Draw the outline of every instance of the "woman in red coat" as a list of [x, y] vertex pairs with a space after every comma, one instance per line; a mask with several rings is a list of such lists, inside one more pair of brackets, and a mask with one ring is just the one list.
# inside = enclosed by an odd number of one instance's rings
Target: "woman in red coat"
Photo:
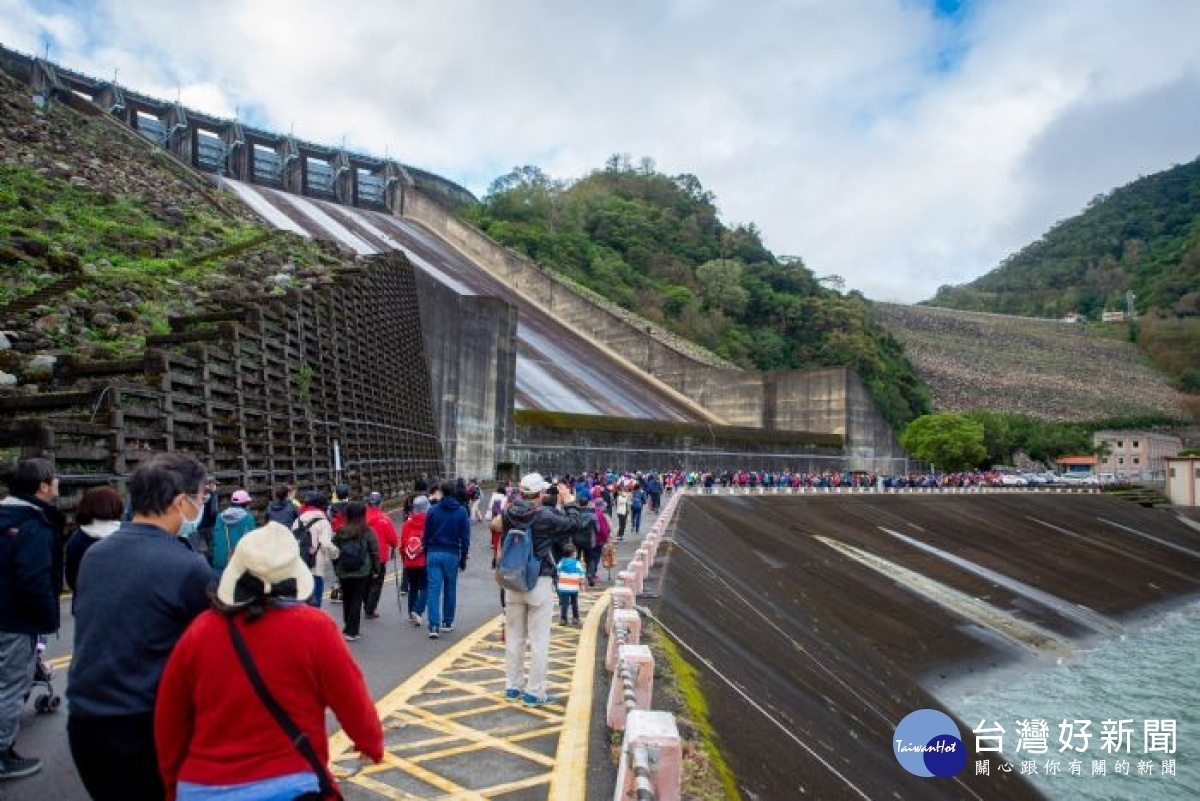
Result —
[[[241, 798], [291, 799], [311, 792], [313, 798], [323, 797], [321, 786], [330, 787], [325, 712], [330, 707], [362, 755], [377, 763], [384, 756], [382, 727], [362, 675], [332, 619], [304, 603], [313, 590], [313, 575], [300, 558], [295, 538], [287, 528], [273, 522], [244, 536], [220, 580], [213, 609], [202, 613], [186, 631], [168, 660], [159, 690], [155, 715], [155, 735], [161, 773], [170, 799], [206, 799], [219, 789], [243, 791]], [[235, 647], [231, 625], [240, 635], [265, 688], [312, 746], [307, 758], [265, 705]]]

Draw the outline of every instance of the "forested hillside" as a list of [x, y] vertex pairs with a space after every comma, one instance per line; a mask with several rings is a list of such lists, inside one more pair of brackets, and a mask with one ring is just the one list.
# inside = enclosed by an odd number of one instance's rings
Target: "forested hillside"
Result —
[[856, 370], [894, 428], [929, 410], [928, 393], [897, 342], [873, 321], [869, 303], [855, 291], [845, 295], [825, 285], [797, 258], [779, 258], [765, 248], [754, 225], [727, 227], [720, 221], [713, 197], [693, 175], [666, 176], [646, 162], [636, 169], [621, 157], [615, 157], [603, 168], [574, 183], [557, 182], [535, 167], [520, 168], [494, 181], [482, 203], [463, 211], [466, 217], [495, 239], [630, 310], [677, 333], [748, 369], [800, 369], [849, 364]]
[[1126, 292], [1133, 292], [1140, 320], [1129, 334], [1182, 391], [1200, 392], [1200, 163], [1199, 159], [1141, 179], [1094, 199], [1085, 211], [1052, 227], [1043, 237], [1008, 258], [992, 271], [968, 284], [941, 287], [928, 305], [966, 310], [1055, 318], [1075, 311], [1095, 321], [1102, 310], [1126, 310]]

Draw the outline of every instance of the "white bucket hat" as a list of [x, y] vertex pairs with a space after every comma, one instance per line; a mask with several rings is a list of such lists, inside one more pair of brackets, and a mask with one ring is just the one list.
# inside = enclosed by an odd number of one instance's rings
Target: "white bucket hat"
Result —
[[269, 522], [264, 526], [249, 532], [238, 542], [231, 558], [220, 579], [217, 590], [217, 599], [230, 606], [240, 606], [252, 600], [237, 584], [244, 575], [249, 574], [262, 581], [264, 594], [269, 594], [282, 583], [292, 579], [295, 583], [295, 598], [302, 601], [310, 598], [314, 589], [313, 575], [300, 557], [297, 542], [291, 530], [276, 522]]

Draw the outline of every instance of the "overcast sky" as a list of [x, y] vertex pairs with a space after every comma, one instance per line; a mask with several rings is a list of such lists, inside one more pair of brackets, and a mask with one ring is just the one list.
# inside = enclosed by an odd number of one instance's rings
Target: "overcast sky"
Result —
[[725, 223], [756, 223], [774, 253], [801, 256], [818, 275], [837, 274], [872, 299], [914, 301], [929, 298], [940, 284], [968, 282], [1085, 205], [1094, 195], [1200, 156], [1200, 1], [1194, 0], [723, 0], [101, 0], [0, 0], [0, 43], [99, 77], [112, 77], [138, 91], [303, 138], [400, 160], [442, 174], [482, 196], [491, 180], [517, 166], [532, 164], [561, 179], [578, 179], [616, 153], [651, 158], [665, 174], [694, 173], [715, 195]]

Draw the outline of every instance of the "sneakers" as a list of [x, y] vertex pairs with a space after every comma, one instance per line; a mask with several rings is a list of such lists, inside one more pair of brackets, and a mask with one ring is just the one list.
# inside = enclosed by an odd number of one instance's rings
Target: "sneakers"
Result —
[[350, 642], [354, 642], [360, 640], [362, 635], [353, 634], [343, 633], [344, 639]]
[[521, 697], [522, 703], [526, 706], [539, 706], [547, 704], [555, 704], [559, 702], [558, 697], [547, 695], [539, 697], [525, 692]]
[[454, 630], [453, 624], [447, 624], [441, 625], [440, 630], [443, 633], [452, 633]]
[[440, 635], [438, 628], [432, 628], [428, 634], [429, 639], [438, 639]]
[[409, 612], [409, 619], [413, 626], [419, 627], [424, 624], [420, 616], [414, 612]]
[[504, 697], [509, 700], [516, 700], [520, 698], [523, 692], [519, 689], [513, 688], [507, 688], [504, 693]]
[[380, 618], [380, 614], [376, 612], [365, 613], [365, 618], [373, 620]]
[[0, 754], [0, 780], [26, 777], [37, 773], [42, 768], [42, 761], [38, 758], [27, 758], [19, 756], [11, 746], [6, 752]]

